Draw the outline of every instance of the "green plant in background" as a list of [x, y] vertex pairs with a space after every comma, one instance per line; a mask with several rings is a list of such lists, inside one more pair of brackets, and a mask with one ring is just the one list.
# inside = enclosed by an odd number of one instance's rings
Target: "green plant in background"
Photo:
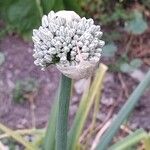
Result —
[[125, 24], [125, 30], [130, 33], [134, 35], [138, 35], [144, 33], [148, 28], [147, 22], [144, 20], [142, 13], [136, 10], [133, 11], [133, 16], [131, 20], [127, 21]]
[[7, 24], [7, 26], [9, 26], [14, 30], [15, 30], [19, 33], [24, 35], [30, 33], [33, 28], [37, 27], [38, 24], [39, 26], [41, 16], [40, 12], [39, 7], [36, 0], [31, 0], [33, 1], [27, 0], [5, 0], [0, 2], [0, 12], [2, 17]]
[[51, 10], [52, 10], [56, 11], [65, 9], [66, 10], [73, 10], [77, 12], [77, 13], [81, 13], [81, 8], [79, 4], [79, 1], [77, 4], [77, 0], [71, 1], [73, 0], [41, 0], [41, 6], [43, 10], [44, 14], [46, 14]]
[[[115, 1], [103, 0], [99, 0], [91, 1], [93, 0], [88, 0], [87, 2], [83, 3], [84, 8], [85, 6], [85, 12], [86, 10], [88, 14], [94, 16], [96, 20], [100, 20], [102, 24], [107, 25], [105, 24], [109, 25], [116, 24], [116, 22], [120, 24], [122, 22], [130, 19], [132, 15], [131, 14], [129, 11], [126, 11], [126, 5], [128, 5], [133, 2], [127, 1], [121, 1], [117, 0]], [[88, 3], [88, 6], [87, 4]]]
[[120, 57], [114, 64], [110, 64], [109, 67], [110, 70], [116, 72], [118, 72], [129, 73], [134, 71], [140, 67], [141, 67], [142, 63], [143, 64], [142, 60], [137, 58], [133, 59], [132, 59], [130, 62], [128, 57], [124, 55], [125, 56]]
[[34, 94], [37, 90], [38, 85], [36, 80], [32, 78], [27, 78], [27, 79], [19, 81], [17, 81], [13, 90], [13, 100], [17, 103], [22, 103], [27, 98], [26, 95], [29, 94]]
[[115, 56], [115, 54], [117, 51], [117, 46], [113, 43], [110, 43], [106, 44], [103, 48], [103, 56], [109, 58], [107, 57], [111, 57]]
[[[132, 58], [131, 62], [126, 54], [124, 54], [121, 56], [115, 61], [115, 63], [108, 65], [110, 70], [116, 72], [118, 72], [129, 73], [134, 71], [140, 67], [141, 67], [142, 63], [143, 63], [142, 60], [137, 58], [133, 59]], [[103, 48], [103, 56], [107, 58], [111, 58], [114, 57], [117, 51], [117, 46], [113, 43], [110, 43], [106, 44]]]
[[[100, 19], [104, 25], [111, 24], [112, 23], [119, 22], [119, 23], [123, 22], [127, 20], [130, 20], [132, 16], [132, 14], [131, 13], [126, 11], [124, 8], [117, 4], [115, 7], [114, 11], [111, 12], [111, 14], [107, 13], [103, 13], [105, 14], [101, 16]], [[109, 16], [110, 14], [110, 18]]]
[[[128, 20], [125, 21], [125, 25], [124, 29], [127, 33], [129, 37], [129, 41], [126, 45], [128, 46], [126, 46], [124, 54], [117, 59], [114, 63], [109, 65], [110, 70], [118, 72], [128, 73], [133, 71], [139, 68], [142, 64], [142, 60], [138, 59], [139, 58], [134, 58], [131, 60], [129, 60], [128, 54], [130, 50], [130, 46], [133, 41], [134, 41], [137, 35], [140, 35], [144, 33], [148, 28], [147, 22], [146, 21], [143, 16], [141, 12], [135, 9], [136, 10], [133, 10], [129, 13], [132, 13], [132, 17]], [[109, 43], [104, 46], [103, 56], [107, 58], [113, 58], [117, 52], [117, 45], [111, 40], [116, 41], [117, 41], [117, 39], [121, 38], [121, 35], [116, 33], [115, 31], [112, 31], [110, 35], [105, 34], [105, 38], [107, 39], [107, 43]]]
[[55, 10], [55, 11], [64, 9], [68, 10], [73, 10], [79, 13], [80, 11], [81, 13], [81, 9], [80, 5], [78, 5], [76, 1], [66, 0], [22, 0], [1, 0], [0, 3], [0, 18], [2, 18], [5, 22], [6, 24], [3, 30], [3, 31], [0, 32], [0, 36], [2, 36], [6, 34], [8, 32], [12, 32], [17, 31], [17, 33], [21, 34], [25, 39], [29, 40], [31, 36], [32, 33], [31, 33], [34, 28], [38, 27], [40, 23], [40, 19], [42, 16], [42, 15], [47, 13], [51, 10]]
[[125, 73], [131, 72], [135, 70], [141, 66], [142, 65], [142, 61], [139, 59], [134, 59], [129, 62], [124, 62], [118, 65], [121, 65], [119, 66], [120, 68], [119, 67], [120, 71], [121, 71]]

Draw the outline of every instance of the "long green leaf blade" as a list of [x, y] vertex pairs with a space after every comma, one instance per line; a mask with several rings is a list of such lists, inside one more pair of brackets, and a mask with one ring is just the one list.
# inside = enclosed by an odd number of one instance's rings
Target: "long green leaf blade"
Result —
[[97, 92], [100, 92], [100, 86], [102, 83], [105, 73], [107, 69], [107, 67], [105, 65], [101, 64], [99, 70], [98, 68], [97, 73], [95, 79], [92, 84], [90, 90], [88, 88], [85, 92], [81, 101], [79, 105], [78, 111], [77, 112], [72, 126], [69, 132], [68, 139], [68, 150], [75, 150], [81, 133], [85, 123], [87, 117], [91, 107], [95, 99], [95, 97], [97, 94]]
[[63, 0], [41, 0], [41, 5], [43, 9], [43, 13], [46, 14], [50, 12], [52, 10], [56, 11], [61, 10], [65, 9], [64, 8]]
[[79, 4], [78, 5], [77, 0], [63, 0], [65, 7], [65, 9], [70, 10], [77, 11], [75, 12], [80, 13], [81, 12], [81, 8]]
[[149, 70], [142, 82], [141, 82], [131, 95], [128, 100], [124, 105], [120, 111], [119, 112], [117, 116], [114, 120], [109, 128], [104, 134], [100, 140], [96, 149], [97, 150], [106, 150], [109, 144], [116, 133], [119, 129], [120, 126], [123, 122], [129, 115], [134, 108], [140, 98], [143, 94], [145, 90], [149, 87], [150, 83], [150, 70]]
[[[59, 105], [58, 106], [59, 102], [58, 95], [59, 92], [58, 91], [56, 98], [54, 102], [54, 104], [51, 111], [50, 112], [49, 120], [47, 129], [44, 141], [44, 149], [47, 150], [51, 149], [54, 150], [55, 148], [55, 143], [56, 127], [56, 123], [58, 111]], [[59, 89], [60, 91], [60, 86]]]
[[139, 129], [137, 130], [126, 137], [109, 148], [108, 150], [125, 150], [130, 147], [136, 144], [143, 139], [148, 137], [148, 135], [143, 129]]

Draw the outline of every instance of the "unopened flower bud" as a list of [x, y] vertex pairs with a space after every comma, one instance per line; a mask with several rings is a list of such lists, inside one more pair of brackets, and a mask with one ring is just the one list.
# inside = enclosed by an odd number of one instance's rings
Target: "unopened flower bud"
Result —
[[38, 29], [34, 29], [32, 38], [34, 43], [33, 57], [35, 58], [34, 65], [41, 66], [44, 70], [48, 65], [52, 64], [56, 65], [57, 69], [61, 71], [65, 75], [71, 78], [75, 79], [79, 79], [90, 76], [94, 71], [97, 67], [101, 56], [102, 47], [104, 46], [104, 41], [101, 40], [102, 33], [99, 25], [94, 25], [93, 19], [79, 18], [81, 17], [72, 11], [68, 11], [62, 10], [64, 11], [59, 11], [55, 13], [52, 11], [46, 16], [45, 14], [42, 18], [42, 24]]

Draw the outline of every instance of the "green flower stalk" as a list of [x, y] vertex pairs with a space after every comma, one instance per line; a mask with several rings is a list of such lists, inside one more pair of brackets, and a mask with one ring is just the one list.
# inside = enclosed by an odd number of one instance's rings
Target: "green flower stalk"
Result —
[[[35, 59], [34, 64], [40, 67], [44, 70], [51, 65], [55, 65], [58, 70], [63, 74], [61, 80], [60, 89], [58, 99], [59, 105], [58, 112], [56, 112], [57, 117], [56, 124], [56, 133], [55, 138], [56, 142], [55, 147], [56, 150], [67, 150], [67, 128], [68, 116], [69, 104], [71, 89], [71, 79], [79, 79], [91, 76], [96, 69], [99, 63], [101, 55], [102, 48], [104, 45], [104, 41], [101, 40], [102, 33], [99, 25], [95, 25], [93, 19], [80, 18], [80, 16], [75, 13], [76, 12], [63, 10], [56, 13], [52, 11], [46, 16], [45, 14], [42, 18], [42, 24], [38, 29], [34, 29], [32, 38], [34, 43], [34, 52], [33, 56]], [[47, 139], [45, 143], [45, 149], [50, 150], [51, 145], [49, 144], [52, 142], [48, 142], [50, 131], [53, 131], [49, 127], [51, 127], [50, 122], [47, 130]]]
[[[59, 104], [58, 115], [56, 129], [57, 129], [56, 132], [56, 137], [57, 141], [56, 146], [56, 150], [66, 150], [67, 148], [67, 130], [68, 124], [67, 126], [68, 118], [69, 104], [70, 100], [71, 86], [71, 79], [70, 79], [67, 77], [63, 75], [62, 74], [60, 89], [61, 89], [59, 95]], [[65, 84], [65, 89], [64, 87]]]

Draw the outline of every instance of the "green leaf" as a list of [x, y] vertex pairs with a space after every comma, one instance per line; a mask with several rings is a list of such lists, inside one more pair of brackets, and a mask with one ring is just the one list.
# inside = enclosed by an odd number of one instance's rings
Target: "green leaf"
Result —
[[103, 47], [103, 55], [106, 57], [113, 57], [114, 56], [116, 51], [117, 51], [117, 47], [114, 43], [110, 43], [106, 45]]
[[148, 137], [149, 137], [147, 133], [142, 129], [139, 129], [137, 130], [126, 137], [124, 138], [120, 141], [111, 146], [108, 150], [125, 150], [134, 145], [138, 143], [142, 140]]
[[44, 14], [48, 14], [51, 10], [58, 11], [59, 10], [63, 10], [64, 9], [64, 5], [63, 0], [41, 0], [41, 5], [43, 9]]
[[68, 145], [67, 149], [70, 150], [76, 150], [76, 146], [78, 145], [79, 138], [82, 132], [83, 128], [85, 124], [86, 119], [93, 104], [98, 93], [100, 92], [103, 81], [107, 68], [108, 67], [103, 64], [101, 64], [99, 69], [98, 69], [94, 80], [90, 88], [88, 86], [87, 88], [83, 94], [81, 101], [74, 120], [68, 135]]
[[148, 28], [147, 22], [143, 19], [143, 16], [139, 11], [135, 10], [134, 13], [134, 18], [131, 20], [127, 22], [126, 23], [125, 29], [126, 31], [136, 35], [144, 33]]
[[126, 63], [121, 63], [120, 66], [120, 71], [124, 72], [125, 73], [131, 72], [138, 68], [142, 65], [142, 61], [139, 59], [133, 59], [130, 63], [124, 62]]
[[3, 64], [5, 60], [5, 56], [4, 53], [0, 52], [0, 65], [2, 65]]
[[56, 128], [57, 114], [58, 116], [59, 103], [58, 94], [60, 89], [60, 85], [57, 93], [56, 96], [56, 97], [54, 101], [54, 104], [51, 111], [50, 110], [49, 122], [48, 120], [48, 125], [44, 140], [44, 149], [46, 150], [50, 149], [54, 150], [55, 148], [55, 142]]
[[25, 80], [19, 81], [19, 80], [17, 81], [13, 90], [13, 100], [17, 103], [22, 103], [25, 99], [25, 94], [30, 93], [32, 93], [36, 91], [38, 86], [37, 81], [33, 78], [26, 78]]
[[143, 139], [143, 143], [145, 150], [150, 150], [150, 136], [147, 137]]
[[96, 149], [97, 150], [106, 150], [108, 148], [109, 144], [119, 129], [121, 124], [122, 124], [131, 113], [135, 107], [138, 102], [138, 101], [143, 94], [146, 89], [150, 86], [150, 70], [149, 70], [142, 82], [141, 82], [133, 92], [129, 98], [119, 112], [116, 118], [115, 118], [110, 126], [101, 138]]
[[3, 2], [3, 9], [6, 9], [2, 11], [6, 12], [4, 14], [4, 18], [8, 23], [9, 24], [20, 33], [25, 33], [31, 31], [32, 29], [37, 27], [40, 23], [41, 14], [40, 13], [39, 7], [36, 2], [36, 0], [5, 0], [7, 1]]
[[124, 63], [120, 65], [120, 71], [125, 72], [123, 73], [127, 73], [133, 71], [134, 68], [129, 64], [128, 63]]
[[104, 32], [103, 39], [104, 37], [106, 43], [107, 42], [117, 41], [122, 38], [122, 34], [115, 30], [108, 32]]
[[131, 66], [135, 68], [139, 68], [142, 64], [142, 60], [140, 59], [133, 59], [130, 63]]
[[78, 0], [63, 0], [65, 8], [65, 9], [70, 10], [77, 11], [75, 12], [80, 13], [81, 12], [81, 8], [79, 4], [77, 3], [80, 3], [76, 1]]

